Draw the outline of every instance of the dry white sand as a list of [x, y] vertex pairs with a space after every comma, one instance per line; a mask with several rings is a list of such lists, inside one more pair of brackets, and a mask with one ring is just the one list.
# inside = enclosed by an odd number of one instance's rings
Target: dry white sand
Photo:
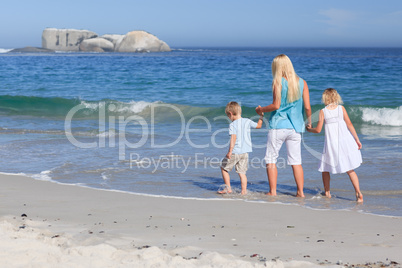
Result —
[[36, 180], [22, 176], [0, 174], [0, 267], [203, 267], [314, 267], [318, 264], [361, 264], [381, 262], [387, 264], [402, 263], [402, 218], [371, 215], [350, 211], [311, 210], [299, 206], [225, 199], [215, 200], [202, 200], [147, 196], [100, 190]]

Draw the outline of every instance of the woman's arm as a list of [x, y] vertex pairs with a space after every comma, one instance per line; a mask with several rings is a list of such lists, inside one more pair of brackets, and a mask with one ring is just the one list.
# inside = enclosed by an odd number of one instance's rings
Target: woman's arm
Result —
[[306, 124], [312, 126], [311, 119], [312, 112], [310, 103], [309, 90], [308, 86], [306, 82], [307, 81], [304, 81], [303, 98], [305, 113], [307, 117], [308, 123]]
[[320, 110], [319, 116], [319, 120], [316, 127], [314, 128], [308, 126], [306, 127], [307, 131], [314, 133], [320, 133], [322, 129], [324, 121], [324, 114], [322, 110]]
[[271, 112], [279, 109], [281, 104], [281, 102], [280, 98], [277, 98], [276, 93], [275, 87], [273, 90], [273, 100], [272, 104], [269, 105], [264, 107], [258, 106], [256, 109], [257, 114], [259, 114], [267, 112]]
[[348, 128], [355, 140], [358, 146], [359, 151], [362, 147], [362, 145], [358, 137], [354, 127], [347, 113], [345, 108], [342, 106], [340, 107], [342, 107], [344, 119]]

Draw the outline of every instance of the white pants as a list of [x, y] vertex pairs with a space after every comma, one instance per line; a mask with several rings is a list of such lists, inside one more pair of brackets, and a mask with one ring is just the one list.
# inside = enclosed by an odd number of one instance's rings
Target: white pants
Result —
[[269, 129], [268, 136], [266, 154], [264, 159], [267, 164], [276, 163], [279, 155], [279, 152], [282, 146], [283, 142], [285, 142], [287, 150], [287, 165], [301, 165], [302, 161], [301, 160], [301, 134], [296, 132], [294, 129]]

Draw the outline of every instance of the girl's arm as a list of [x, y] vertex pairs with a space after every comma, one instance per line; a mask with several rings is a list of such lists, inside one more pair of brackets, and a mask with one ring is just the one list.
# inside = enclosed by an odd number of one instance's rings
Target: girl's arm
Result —
[[314, 133], [320, 133], [322, 129], [324, 121], [324, 113], [321, 109], [319, 115], [319, 120], [316, 127], [314, 128], [312, 128], [308, 126], [306, 127], [307, 131]]
[[358, 137], [354, 127], [347, 113], [345, 108], [342, 106], [340, 107], [342, 107], [344, 119], [348, 128], [355, 140], [358, 146], [359, 151], [362, 147], [362, 145]]
[[277, 98], [276, 95], [276, 90], [274, 87], [273, 92], [273, 100], [272, 104], [269, 105], [264, 107], [258, 106], [256, 109], [257, 114], [260, 114], [266, 112], [271, 112], [279, 109], [281, 104], [281, 102], [280, 98]]
[[307, 117], [308, 122], [307, 126], [312, 126], [311, 119], [311, 114], [312, 114], [310, 102], [309, 91], [308, 86], [306, 82], [307, 81], [304, 81], [303, 98], [305, 113]]
[[236, 140], [236, 134], [232, 134], [230, 139], [230, 143], [229, 150], [226, 156], [229, 160], [231, 158], [232, 152], [234, 148]]

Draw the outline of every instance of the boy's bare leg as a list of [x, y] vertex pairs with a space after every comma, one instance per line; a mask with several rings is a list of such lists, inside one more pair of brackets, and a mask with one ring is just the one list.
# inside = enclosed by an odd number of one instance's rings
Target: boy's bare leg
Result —
[[325, 195], [326, 197], [331, 198], [330, 189], [330, 176], [329, 172], [322, 172], [322, 178], [324, 187]]
[[242, 174], [238, 173], [239, 177], [240, 177], [241, 185], [241, 195], [246, 195], [247, 193], [247, 176], [244, 174]]
[[304, 194], [303, 187], [304, 189], [304, 174], [303, 170], [302, 165], [292, 165], [293, 173], [297, 187], [297, 192], [296, 197], [305, 197]]
[[266, 194], [272, 196], [276, 196], [277, 180], [278, 173], [277, 168], [275, 163], [270, 163], [266, 165], [266, 167], [270, 191]]
[[360, 190], [359, 186], [359, 182], [358, 177], [354, 170], [351, 170], [346, 173], [349, 175], [349, 176], [355, 190], [356, 194], [356, 201], [360, 203], [364, 202], [363, 201], [363, 196]]
[[227, 187], [223, 190], [217, 192], [220, 194], [232, 193], [230, 182], [230, 176], [228, 172], [222, 168], [221, 169], [222, 175], [224, 182], [226, 186]]

